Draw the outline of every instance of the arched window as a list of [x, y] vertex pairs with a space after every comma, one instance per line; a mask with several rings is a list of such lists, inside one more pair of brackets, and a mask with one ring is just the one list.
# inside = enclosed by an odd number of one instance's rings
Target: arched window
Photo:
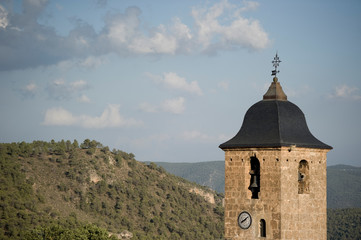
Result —
[[309, 166], [307, 161], [305, 160], [301, 160], [299, 164], [298, 171], [298, 193], [301, 194], [305, 194], [309, 193]]
[[250, 184], [248, 188], [252, 193], [252, 199], [258, 199], [258, 194], [260, 191], [260, 165], [259, 160], [255, 157], [251, 157], [251, 169], [249, 173], [250, 175]]
[[260, 222], [260, 237], [266, 237], [266, 221], [263, 219], [261, 219]]

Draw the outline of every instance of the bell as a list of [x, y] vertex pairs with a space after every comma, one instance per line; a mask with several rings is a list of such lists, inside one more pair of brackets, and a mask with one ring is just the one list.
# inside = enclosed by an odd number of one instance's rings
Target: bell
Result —
[[257, 180], [257, 176], [255, 174], [253, 177], [253, 181], [251, 185], [250, 184], [250, 188], [258, 188]]
[[304, 174], [299, 172], [298, 175], [298, 181], [300, 181], [300, 182], [304, 180], [305, 176]]

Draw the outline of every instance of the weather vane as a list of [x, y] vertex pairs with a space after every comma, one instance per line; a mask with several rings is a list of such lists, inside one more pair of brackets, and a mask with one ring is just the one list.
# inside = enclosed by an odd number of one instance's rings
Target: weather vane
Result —
[[278, 72], [279, 74], [279, 70], [277, 70], [277, 68], [279, 65], [279, 64], [281, 61], [278, 56], [278, 53], [276, 53], [276, 57], [275, 55], [273, 62], [272, 60], [272, 63], [275, 68], [276, 69], [272, 70], [272, 77], [274, 74], [275, 78]]

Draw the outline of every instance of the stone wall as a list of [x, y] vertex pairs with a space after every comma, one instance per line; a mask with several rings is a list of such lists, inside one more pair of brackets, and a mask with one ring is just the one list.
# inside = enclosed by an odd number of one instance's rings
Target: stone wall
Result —
[[[288, 147], [280, 148], [250, 148], [225, 150], [225, 239], [315, 239], [320, 240], [327, 238], [326, 217], [326, 154], [328, 150]], [[256, 157], [260, 164], [260, 191], [257, 199], [252, 199], [252, 194], [249, 189], [250, 183], [251, 157]], [[308, 175], [304, 179], [309, 189], [308, 193], [299, 194], [300, 181], [299, 166], [302, 160], [306, 160], [308, 164]], [[238, 215], [243, 211], [248, 211], [252, 217], [252, 225], [245, 231], [238, 226]], [[266, 223], [266, 238], [260, 236], [260, 222], [262, 218]], [[301, 186], [305, 186], [305, 182], [301, 182]]]

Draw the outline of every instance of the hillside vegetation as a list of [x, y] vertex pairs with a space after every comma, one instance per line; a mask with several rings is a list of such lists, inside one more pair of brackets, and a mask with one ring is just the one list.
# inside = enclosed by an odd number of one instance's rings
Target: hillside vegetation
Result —
[[46, 142], [38, 141], [31, 143], [5, 143], [0, 145], [0, 239], [187, 239], [221, 239], [223, 235], [223, 209], [221, 205], [222, 195], [217, 194], [213, 191], [170, 174], [153, 163], [146, 164], [136, 161], [133, 154], [117, 150], [110, 150], [99, 143], [87, 139], [79, 146], [77, 141]]
[[327, 214], [328, 212], [328, 223], [327, 221], [328, 229], [328, 240], [352, 240], [361, 239], [361, 208], [354, 208], [352, 209], [328, 209]]

